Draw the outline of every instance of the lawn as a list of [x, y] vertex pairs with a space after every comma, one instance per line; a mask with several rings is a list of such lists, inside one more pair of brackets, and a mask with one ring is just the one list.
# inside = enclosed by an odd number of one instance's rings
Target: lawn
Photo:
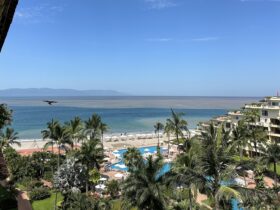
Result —
[[[116, 200], [112, 201], [112, 210], [122, 210], [121, 205], [121, 200]], [[137, 208], [133, 208], [130, 210], [137, 210]]]
[[[55, 193], [52, 193], [50, 198], [38, 201], [36, 201], [32, 202], [32, 206], [33, 210], [53, 210], [54, 206], [55, 197]], [[63, 199], [63, 197], [59, 192], [58, 197], [58, 203], [60, 203]]]
[[[280, 164], [277, 164], [276, 169], [277, 167], [277, 173], [279, 177], [280, 175]], [[269, 169], [269, 171], [274, 172], [274, 168], [273, 164], [270, 164]]]

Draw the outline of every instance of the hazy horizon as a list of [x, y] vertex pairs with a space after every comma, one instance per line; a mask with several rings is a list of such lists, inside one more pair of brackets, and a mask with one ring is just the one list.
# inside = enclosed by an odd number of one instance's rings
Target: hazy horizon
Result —
[[[4, 97], [217, 97], [248, 98], [256, 98], [270, 96], [274, 96], [278, 94], [278, 93], [271, 95], [235, 95], [175, 95], [177, 94], [169, 95], [147, 95], [149, 94], [143, 95], [139, 94], [139, 95], [131, 93], [130, 94], [126, 92], [121, 92], [117, 90], [100, 90], [90, 89], [60, 88], [58, 89], [54, 88], [43, 87], [39, 88], [12, 88], [0, 89], [0, 99]], [[93, 92], [93, 94], [85, 95], [89, 92]], [[69, 91], [72, 91], [69, 96]], [[11, 95], [10, 93], [11, 92], [15, 95]], [[106, 94], [102, 95], [105, 91]], [[98, 95], [94, 95], [95, 92]], [[53, 96], [51, 93], [54, 93]], [[73, 94], [77, 93], [77, 95]], [[65, 94], [63, 92], [64, 90]], [[50, 94], [48, 95], [49, 92]], [[111, 95], [109, 94], [112, 93]]]

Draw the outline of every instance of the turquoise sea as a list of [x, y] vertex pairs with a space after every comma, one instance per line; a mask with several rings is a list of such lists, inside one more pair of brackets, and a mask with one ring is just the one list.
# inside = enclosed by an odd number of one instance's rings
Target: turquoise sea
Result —
[[[253, 102], [260, 98], [215, 97], [46, 97], [43, 98], [39, 97], [3, 98], [0, 97], [0, 103], [7, 103], [13, 110], [14, 121], [12, 125], [19, 134], [20, 139], [30, 139], [41, 138], [40, 131], [46, 127], [46, 123], [53, 118], [64, 122], [78, 116], [85, 120], [89, 118], [94, 113], [101, 115], [103, 121], [109, 125], [110, 129], [108, 134], [119, 133], [140, 133], [153, 132], [153, 125], [158, 121], [164, 123], [166, 119], [170, 116], [170, 108], [172, 108], [177, 112], [185, 112], [185, 118], [188, 122], [191, 129], [195, 128], [198, 122], [208, 120], [213, 117], [225, 114], [230, 110], [238, 109], [246, 103]], [[56, 105], [49, 106], [42, 101], [46, 99], [53, 99], [59, 101]]]

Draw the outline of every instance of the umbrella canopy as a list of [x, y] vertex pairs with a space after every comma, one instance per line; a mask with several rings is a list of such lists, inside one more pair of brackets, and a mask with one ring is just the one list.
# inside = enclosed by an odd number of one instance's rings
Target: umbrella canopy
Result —
[[125, 176], [122, 174], [118, 173], [114, 175], [116, 178], [123, 178]]
[[106, 187], [104, 184], [98, 184], [100, 185], [96, 185], [95, 188], [98, 189], [104, 190]]
[[235, 178], [234, 180], [236, 183], [237, 184], [241, 186], [245, 186], [245, 181], [243, 179], [239, 178]]

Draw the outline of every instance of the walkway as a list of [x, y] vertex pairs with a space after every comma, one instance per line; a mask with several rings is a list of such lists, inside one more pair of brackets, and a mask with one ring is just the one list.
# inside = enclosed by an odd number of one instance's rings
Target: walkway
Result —
[[31, 205], [28, 197], [27, 192], [25, 192], [19, 191], [19, 193], [17, 197], [18, 203], [18, 210], [32, 210], [32, 206]]

